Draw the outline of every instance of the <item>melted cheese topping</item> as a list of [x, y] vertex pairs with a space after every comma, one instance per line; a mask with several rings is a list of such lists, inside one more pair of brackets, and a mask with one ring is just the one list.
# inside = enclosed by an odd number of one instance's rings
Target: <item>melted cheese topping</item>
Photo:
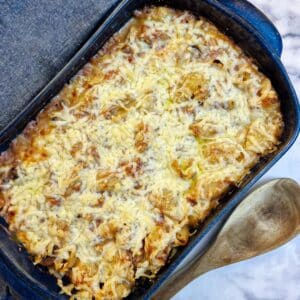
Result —
[[[13, 143], [10, 149], [1, 155], [1, 194], [0, 205], [11, 229], [34, 257], [35, 262], [48, 266], [65, 293], [75, 298], [86, 299], [119, 299], [127, 296], [133, 288], [136, 280], [142, 276], [153, 277], [166, 262], [171, 250], [188, 242], [191, 229], [201, 222], [217, 204], [219, 199], [230, 186], [239, 184], [259, 157], [276, 150], [283, 125], [277, 96], [269, 81], [232, 41], [222, 34], [210, 22], [187, 13], [160, 7], [143, 10], [117, 35], [105, 47], [60, 93], [25, 131]], [[70, 283], [63, 282], [67, 276]]]

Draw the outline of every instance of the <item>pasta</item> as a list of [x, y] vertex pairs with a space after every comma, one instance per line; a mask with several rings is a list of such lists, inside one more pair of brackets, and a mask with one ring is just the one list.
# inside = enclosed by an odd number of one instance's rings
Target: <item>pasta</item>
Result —
[[9, 229], [33, 256], [35, 264], [43, 264], [56, 277], [63, 292], [74, 299], [122, 299], [132, 291], [137, 279], [143, 277], [155, 277], [160, 268], [165, 265], [172, 250], [187, 243], [193, 229], [206, 218], [230, 186], [238, 184], [261, 157], [270, 153], [279, 145], [283, 124], [278, 97], [269, 79], [259, 71], [256, 65], [227, 37], [208, 21], [185, 11], [179, 11], [164, 7], [150, 7], [136, 13], [135, 17], [117, 34], [104, 47], [63, 89], [0, 157], [0, 209], [9, 224]]

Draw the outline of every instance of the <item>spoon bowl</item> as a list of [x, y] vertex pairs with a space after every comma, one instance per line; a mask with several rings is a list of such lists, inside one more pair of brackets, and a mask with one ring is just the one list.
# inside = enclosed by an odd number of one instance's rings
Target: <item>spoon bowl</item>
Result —
[[188, 264], [171, 277], [167, 283], [161, 287], [152, 299], [162, 300], [169, 299], [190, 282], [202, 274], [214, 269], [259, 255], [274, 249], [282, 245], [300, 233], [300, 187], [298, 183], [290, 179], [284, 178], [270, 181], [261, 186], [247, 196], [239, 206], [232, 213], [208, 250], [201, 256], [196, 257]]

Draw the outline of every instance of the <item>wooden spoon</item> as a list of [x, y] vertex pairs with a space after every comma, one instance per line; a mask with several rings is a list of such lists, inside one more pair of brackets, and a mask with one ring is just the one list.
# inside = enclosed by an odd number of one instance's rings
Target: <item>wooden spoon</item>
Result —
[[166, 284], [161, 287], [152, 299], [162, 300], [169, 299], [190, 282], [202, 274], [214, 269], [250, 258], [261, 254], [276, 248], [285, 243], [297, 235], [300, 231], [300, 186], [294, 181], [290, 179], [275, 179], [263, 185], [246, 197], [240, 205], [236, 208], [219, 233], [216, 239], [204, 255], [196, 258], [188, 265], [173, 275]]

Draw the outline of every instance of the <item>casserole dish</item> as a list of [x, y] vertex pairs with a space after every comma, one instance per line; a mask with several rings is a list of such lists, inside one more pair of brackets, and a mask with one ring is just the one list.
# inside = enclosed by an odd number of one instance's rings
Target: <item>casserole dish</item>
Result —
[[[283, 106], [283, 111], [286, 127], [283, 138], [282, 145], [276, 154], [278, 156], [284, 152], [292, 142], [296, 136], [298, 125], [296, 98], [287, 78], [278, 61], [275, 52], [280, 52], [280, 43], [277, 44], [276, 49], [271, 51], [260, 42], [264, 41], [249, 27], [249, 31], [253, 36], [248, 35], [243, 30], [244, 23], [240, 20], [239, 26], [234, 20], [233, 15], [231, 19], [226, 20], [227, 29], [231, 29], [232, 35], [235, 39], [252, 57], [257, 58], [258, 63], [263, 71], [273, 79], [273, 83], [277, 88], [279, 94], [282, 99], [290, 99]], [[106, 27], [101, 28], [91, 40], [93, 43], [85, 46], [56, 78], [24, 112], [22, 121], [16, 120], [10, 128], [21, 130], [22, 128], [49, 99], [56, 94], [65, 82], [69, 80], [72, 75], [80, 69], [85, 62], [101, 47], [106, 40], [105, 33], [109, 38], [109, 30], [118, 30], [131, 15], [134, 10], [153, 3], [143, 1], [136, 3], [128, 1], [122, 2], [110, 19], [105, 23]], [[196, 235], [190, 245], [175, 257], [169, 268], [167, 268], [161, 273], [160, 277], [148, 294], [144, 295], [145, 284], [141, 284], [141, 290], [137, 289], [131, 297], [150, 297], [152, 292], [163, 282], [181, 259], [201, 240], [212, 224], [232, 208], [241, 198], [242, 194], [240, 188], [239, 191], [233, 190], [231, 194], [232, 198], [227, 207], [224, 208], [222, 214], [212, 222], [207, 222], [207, 226], [200, 234]], [[218, 25], [221, 26], [217, 21], [213, 19], [213, 15], [220, 20], [225, 18], [226, 12], [225, 7], [222, 15], [222, 7], [217, 3], [211, 3], [207, 2], [194, 3], [188, 2], [184, 6], [177, 3], [176, 7], [183, 9], [193, 9], [194, 13], [200, 12], [209, 18]], [[32, 266], [26, 265], [22, 265], [26, 260], [24, 255], [24, 261], [16, 262], [16, 273], [23, 267], [22, 274], [19, 272], [20, 277], [27, 276], [27, 278], [36, 281], [47, 280], [47, 277], [41, 278], [37, 270], [31, 271]], [[275, 157], [272, 153], [272, 156], [265, 158], [247, 179], [244, 185], [245, 191], [262, 173], [262, 168], [271, 165]], [[35, 287], [38, 297], [45, 298], [57, 297], [56, 291], [49, 285], [42, 284]], [[8, 140], [14, 137], [15, 132], [7, 130], [3, 135], [3, 150], [5, 150]], [[243, 44], [251, 38], [251, 42], [246, 49]], [[269, 42], [275, 38], [270, 35], [267, 38]], [[212, 11], [210, 16], [208, 13], [209, 7]], [[160, 1], [159, 4], [169, 4]], [[119, 25], [114, 23], [119, 20]], [[282, 87], [281, 92], [278, 88]], [[16, 260], [19, 258], [16, 254]], [[271, 25], [268, 30], [272, 29]], [[18, 284], [22, 287], [22, 283]]]

